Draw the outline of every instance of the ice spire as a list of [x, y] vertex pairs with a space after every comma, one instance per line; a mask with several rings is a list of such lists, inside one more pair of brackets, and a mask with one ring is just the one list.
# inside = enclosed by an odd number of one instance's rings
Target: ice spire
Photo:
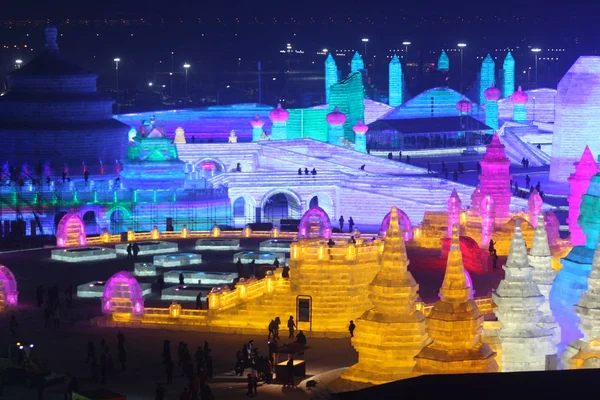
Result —
[[351, 61], [351, 73], [358, 72], [361, 70], [364, 70], [364, 63], [362, 58], [360, 54], [356, 51]]
[[463, 302], [468, 300], [471, 289], [468, 284], [463, 263], [462, 254], [459, 243], [458, 227], [455, 224], [452, 228], [452, 234], [450, 251], [448, 255], [446, 270], [442, 286], [440, 289], [440, 296], [442, 300], [450, 302]]
[[484, 93], [486, 89], [493, 85], [495, 81], [495, 63], [490, 54], [488, 54], [485, 58], [482, 63], [480, 74], [480, 96], [479, 98], [481, 106], [487, 103]]
[[389, 105], [393, 107], [397, 107], [403, 103], [403, 75], [402, 66], [398, 58], [395, 53], [389, 64]]
[[506, 56], [504, 60], [503, 67], [503, 97], [507, 97], [512, 95], [514, 91], [515, 83], [515, 61], [513, 56], [511, 52], [509, 51]]
[[450, 62], [447, 54], [443, 49], [438, 59], [437, 70], [445, 72], [449, 71]]
[[338, 71], [337, 66], [335, 60], [330, 52], [325, 61], [325, 75], [326, 97], [326, 103], [329, 104], [330, 98], [330, 89], [332, 85], [338, 83]]
[[[462, 210], [462, 203], [455, 189], [453, 189], [452, 193], [447, 203], [448, 207], [448, 237], [452, 237], [452, 230], [455, 225], [460, 226], [460, 214]], [[459, 232], [460, 235], [460, 229]]]

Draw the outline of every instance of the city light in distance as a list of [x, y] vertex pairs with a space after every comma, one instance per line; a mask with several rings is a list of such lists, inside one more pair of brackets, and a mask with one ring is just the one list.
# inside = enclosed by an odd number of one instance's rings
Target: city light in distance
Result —
[[183, 67], [187, 69], [191, 67], [192, 66], [188, 63], [184, 63]]
[[458, 42], [457, 47], [462, 48], [466, 47], [467, 45], [464, 43], [459, 43]]
[[406, 42], [402, 42], [402, 45], [406, 46], [411, 45], [411, 42], [409, 41], [404, 41]]
[[367, 38], [363, 38], [362, 41], [363, 42], [367, 43], [368, 41], [369, 43], [369, 39]]
[[531, 51], [535, 53], [541, 52], [541, 49], [539, 48], [532, 48]]

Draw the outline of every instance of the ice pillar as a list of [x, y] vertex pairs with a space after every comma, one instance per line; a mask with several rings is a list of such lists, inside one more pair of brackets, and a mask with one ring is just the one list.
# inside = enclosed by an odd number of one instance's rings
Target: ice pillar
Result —
[[367, 152], [366, 141], [366, 133], [368, 130], [368, 126], [363, 123], [360, 119], [357, 124], [353, 128], [355, 135], [355, 150], [359, 152], [365, 153]]
[[254, 119], [250, 121], [250, 123], [252, 127], [252, 142], [256, 142], [260, 140], [263, 133], [264, 122], [260, 117], [258, 114]]
[[403, 103], [403, 75], [402, 66], [399, 59], [395, 54], [389, 64], [389, 105], [393, 107], [397, 107]]
[[486, 104], [486, 99], [484, 93], [486, 89], [493, 85], [495, 81], [495, 63], [489, 53], [485, 58], [482, 63], [480, 74], [480, 105]]
[[457, 226], [459, 230], [459, 236], [460, 234], [460, 214], [462, 210], [462, 204], [460, 199], [455, 188], [453, 191], [447, 203], [448, 207], [448, 226], [447, 237], [450, 238], [452, 237], [452, 232], [453, 226]]
[[503, 67], [503, 97], [507, 97], [512, 95], [514, 91], [515, 83], [515, 61], [510, 51], [509, 51], [504, 60]]
[[344, 130], [343, 126], [347, 119], [346, 115], [340, 112], [336, 105], [333, 112], [327, 114], [326, 119], [329, 125], [328, 142], [332, 144], [340, 146], [343, 144], [342, 140], [344, 137]]
[[528, 200], [528, 207], [529, 221], [533, 227], [537, 227], [538, 218], [538, 214], [539, 216], [543, 203], [543, 201], [540, 195], [535, 188], [531, 193]]
[[282, 108], [281, 104], [278, 104], [277, 108], [271, 111], [269, 117], [272, 122], [272, 127], [271, 140], [280, 140], [287, 139], [287, 129], [286, 125], [289, 118], [289, 112]]
[[330, 98], [330, 87], [334, 84], [338, 83], [338, 71], [336, 63], [330, 52], [325, 61], [325, 79], [326, 99], [326, 103], [329, 104]]
[[485, 90], [484, 95], [487, 101], [485, 110], [486, 124], [495, 130], [498, 129], [498, 101], [501, 96], [500, 90], [493, 85]]
[[351, 61], [351, 73], [358, 72], [362, 70], [364, 70], [364, 63], [362, 58], [358, 52], [359, 51], [356, 51]]
[[527, 121], [526, 104], [528, 100], [528, 95], [522, 89], [520, 85], [517, 91], [512, 94], [511, 98], [514, 106], [513, 113], [513, 121], [518, 122], [524, 123]]

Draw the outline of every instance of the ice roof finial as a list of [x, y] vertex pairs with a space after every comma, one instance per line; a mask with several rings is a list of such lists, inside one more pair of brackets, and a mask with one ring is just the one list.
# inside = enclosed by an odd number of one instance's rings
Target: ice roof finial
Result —
[[46, 41], [45, 45], [46, 49], [51, 50], [58, 50], [57, 39], [58, 31], [57, 33], [57, 28], [54, 26], [49, 26], [45, 28], [45, 37]]

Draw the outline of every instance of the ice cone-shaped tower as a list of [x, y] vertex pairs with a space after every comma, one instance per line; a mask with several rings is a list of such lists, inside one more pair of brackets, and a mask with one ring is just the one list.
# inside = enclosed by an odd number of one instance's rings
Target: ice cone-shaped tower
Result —
[[399, 59], [398, 59], [397, 55], [394, 55], [389, 64], [389, 105], [393, 107], [397, 107], [403, 103], [403, 75], [402, 66]]
[[[552, 256], [550, 250], [547, 232], [545, 228], [543, 213], [539, 213], [538, 216], [537, 226], [534, 233], [533, 242], [528, 257], [529, 265], [533, 267], [533, 280], [537, 285], [541, 294], [544, 296], [544, 302], [540, 308], [542, 316], [538, 324], [541, 328], [549, 330], [552, 334], [552, 340], [555, 345], [559, 344], [561, 339], [560, 328], [554, 317], [550, 308], [549, 295], [552, 285], [556, 277], [556, 272], [552, 267]], [[555, 351], [549, 354], [555, 354]]]
[[183, 128], [179, 127], [175, 130], [175, 137], [173, 141], [173, 143], [178, 144], [184, 144], [186, 143], [185, 132]]
[[[600, 339], [600, 244], [594, 254], [592, 265], [592, 269], [588, 278], [587, 277], [588, 289], [581, 296], [575, 308], [575, 312], [579, 318], [579, 328], [583, 334], [583, 338], [575, 340], [568, 345], [563, 357], [563, 362], [564, 366], [570, 369], [581, 368], [581, 363], [578, 363], [578, 354], [580, 362], [583, 355], [582, 353], [585, 349], [589, 354], [590, 350], [585, 348], [593, 341]], [[600, 352], [596, 352], [595, 358], [600, 358]]]
[[481, 336], [483, 317], [474, 300], [470, 299], [470, 289], [468, 285], [462, 260], [462, 256], [459, 245], [458, 230], [456, 226], [453, 230], [451, 249], [448, 258], [444, 280], [440, 293], [440, 299], [433, 306], [427, 319], [429, 336], [434, 342], [423, 348], [416, 358], [415, 372], [429, 374], [474, 373], [481, 372], [496, 372], [498, 368], [495, 358], [496, 355], [487, 344], [481, 343]]
[[325, 75], [326, 97], [326, 103], [329, 104], [330, 98], [330, 89], [332, 85], [338, 83], [338, 72], [336, 62], [330, 52], [325, 61]]
[[492, 86], [495, 81], [495, 63], [490, 54], [488, 54], [485, 58], [482, 63], [480, 74], [480, 105], [487, 104], [487, 100], [485, 96], [485, 90]]
[[444, 72], [448, 72], [449, 71], [450, 63], [449, 58], [447, 54], [443, 49], [438, 59], [437, 69], [440, 71]]
[[363, 59], [360, 54], [356, 51], [351, 61], [351, 73], [358, 72], [365, 69]]
[[509, 208], [511, 196], [510, 184], [511, 176], [509, 171], [510, 161], [506, 156], [505, 151], [505, 146], [501, 143], [497, 133], [494, 133], [491, 143], [487, 146], [486, 153], [480, 163], [482, 172], [479, 177], [480, 181], [479, 187], [481, 190], [481, 197], [484, 198], [488, 195], [493, 199], [495, 210], [495, 224], [504, 224], [510, 217]]
[[514, 91], [515, 81], [515, 61], [513, 56], [511, 52], [509, 51], [506, 56], [504, 60], [503, 67], [503, 97], [507, 97], [512, 95]]
[[502, 346], [502, 368], [504, 372], [545, 370], [546, 362], [546, 355], [555, 353], [555, 346], [552, 340], [551, 332], [538, 326], [542, 314], [538, 308], [544, 303], [544, 299], [533, 279], [533, 269], [529, 264], [527, 255], [526, 244], [523, 238], [519, 219], [517, 221], [506, 265], [503, 268], [505, 272], [505, 277], [500, 283], [497, 289], [493, 294], [493, 300], [499, 306], [495, 313], [502, 325], [499, 335]]
[[568, 214], [567, 221], [571, 235], [571, 241], [574, 246], [584, 245], [586, 240], [585, 234], [582, 230], [578, 223], [580, 212], [582, 197], [587, 191], [591, 179], [598, 171], [598, 167], [591, 151], [587, 145], [579, 162], [575, 164], [575, 173], [571, 174], [568, 180], [570, 187], [570, 193], [568, 197], [569, 210]]
[[416, 309], [418, 285], [407, 268], [409, 264], [407, 256], [402, 232], [399, 227], [397, 207], [392, 207], [382, 258], [382, 268], [369, 287], [369, 297], [375, 307], [363, 314], [356, 323], [357, 327], [351, 343], [359, 354], [359, 362], [344, 372], [342, 377], [349, 380], [381, 384], [413, 376], [414, 358], [429, 341], [426, 331], [426, 323], [424, 315]]

